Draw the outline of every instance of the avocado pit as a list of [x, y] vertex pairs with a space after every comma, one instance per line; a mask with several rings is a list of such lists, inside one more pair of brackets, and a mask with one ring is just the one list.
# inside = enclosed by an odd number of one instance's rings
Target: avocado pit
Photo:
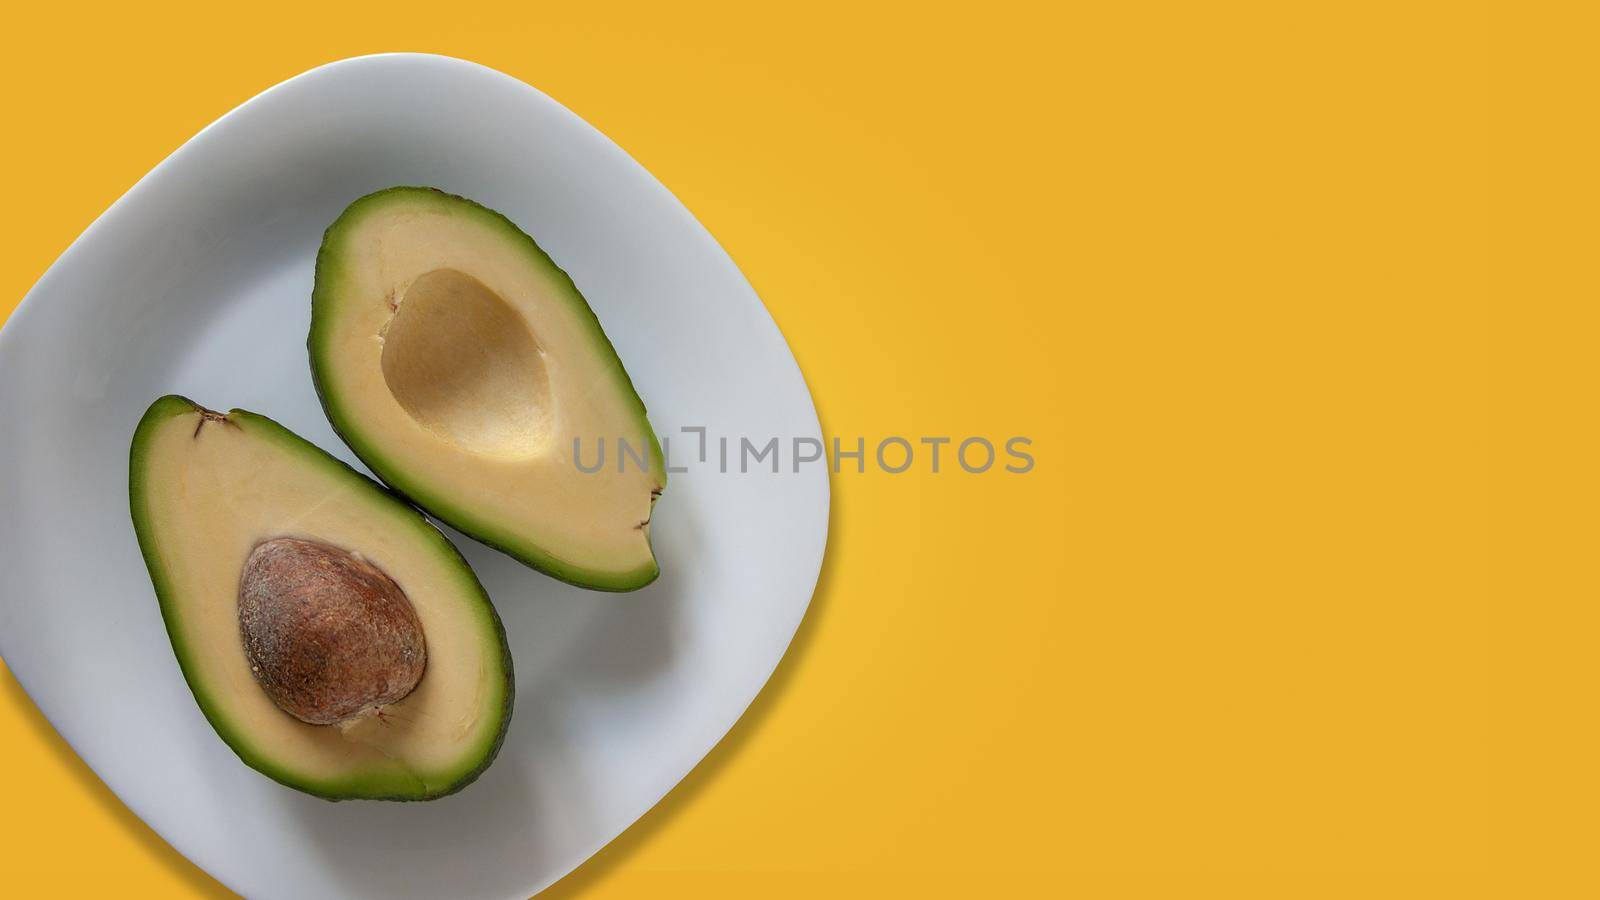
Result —
[[333, 724], [377, 711], [406, 697], [418, 684], [426, 667], [426, 647], [420, 620], [405, 593], [385, 572], [357, 554], [319, 541], [282, 537], [261, 542], [251, 551], [241, 574], [238, 602], [240, 629], [245, 652], [255, 679], [278, 707], [303, 722], [318, 725]]

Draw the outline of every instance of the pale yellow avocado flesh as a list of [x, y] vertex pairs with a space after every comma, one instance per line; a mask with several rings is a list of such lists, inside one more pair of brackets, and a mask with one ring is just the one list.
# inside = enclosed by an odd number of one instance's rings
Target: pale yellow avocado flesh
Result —
[[[134, 440], [131, 483], [134, 517], [176, 653], [201, 706], [221, 735], [247, 762], [286, 784], [331, 798], [364, 797], [423, 799], [457, 789], [488, 764], [503, 736], [511, 701], [510, 664], [503, 631], [477, 580], [442, 534], [408, 505], [270, 420], [237, 410], [223, 418], [172, 396], [153, 405]], [[428, 652], [425, 672], [413, 692], [381, 713], [330, 726], [307, 725], [278, 708], [255, 681], [243, 650], [237, 607], [241, 569], [255, 545], [283, 535], [310, 539], [358, 553], [388, 574], [405, 593], [421, 622]]]
[[[383, 480], [441, 519], [558, 577], [594, 588], [632, 589], [656, 577], [648, 526], [653, 503], [666, 483], [662, 460], [641, 403], [593, 314], [566, 275], [508, 220], [474, 203], [426, 189], [399, 188], [360, 199], [330, 228], [319, 257], [310, 348], [319, 393], [335, 429]], [[600, 472], [582, 472], [573, 458], [579, 445], [585, 466], [593, 467], [603, 439], [606, 457]], [[633, 451], [619, 467], [620, 441]]]

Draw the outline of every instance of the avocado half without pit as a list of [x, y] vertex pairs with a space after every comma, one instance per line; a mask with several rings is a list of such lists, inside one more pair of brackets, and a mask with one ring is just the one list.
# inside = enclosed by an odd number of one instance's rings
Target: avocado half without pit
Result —
[[505, 737], [513, 701], [512, 665], [503, 626], [478, 581], [453, 545], [416, 509], [270, 419], [240, 410], [217, 414], [176, 395], [152, 403], [136, 430], [129, 463], [132, 518], [179, 665], [204, 714], [221, 737], [247, 764], [286, 785], [328, 799], [428, 800], [463, 788], [490, 764]]
[[[653, 505], [666, 483], [663, 459], [642, 403], [596, 316], [570, 279], [532, 239], [504, 216], [469, 200], [427, 188], [397, 187], [358, 199], [327, 229], [317, 260], [309, 349], [313, 377], [327, 415], [339, 435], [377, 476], [438, 519], [559, 579], [591, 589], [622, 591], [644, 587], [659, 574], [648, 531]], [[590, 469], [604, 447], [610, 452], [596, 472], [579, 468], [578, 452]]]

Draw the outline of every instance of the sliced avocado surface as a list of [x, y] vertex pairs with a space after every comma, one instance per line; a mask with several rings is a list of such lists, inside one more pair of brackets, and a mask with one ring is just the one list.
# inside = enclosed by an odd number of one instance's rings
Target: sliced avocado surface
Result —
[[[130, 454], [130, 495], [132, 518], [179, 665], [207, 720], [244, 762], [283, 784], [328, 799], [423, 800], [455, 792], [476, 778], [496, 756], [509, 722], [514, 692], [511, 661], [503, 626], [478, 581], [455, 547], [421, 513], [367, 478], [270, 419], [245, 411], [211, 412], [180, 396], [166, 396], [151, 405], [136, 429]], [[341, 549], [363, 572], [380, 571], [407, 597], [426, 640], [426, 668], [401, 700], [336, 724], [308, 724], [280, 708], [257, 681], [241, 635], [241, 575], [256, 549], [289, 538], [289, 544]]]
[[[659, 574], [648, 531], [653, 503], [667, 484], [662, 456], [642, 402], [595, 315], [570, 279], [531, 238], [507, 218], [472, 201], [427, 188], [399, 187], [369, 195], [353, 202], [326, 232], [318, 257], [308, 346], [316, 388], [335, 430], [378, 477], [444, 522], [557, 578], [592, 589], [624, 591], [649, 584]], [[602, 440], [606, 455], [598, 471], [586, 472], [598, 460]]]

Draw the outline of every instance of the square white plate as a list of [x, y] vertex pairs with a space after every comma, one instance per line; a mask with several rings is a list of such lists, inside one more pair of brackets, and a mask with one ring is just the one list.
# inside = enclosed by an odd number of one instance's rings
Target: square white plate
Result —
[[[522, 897], [542, 889], [581, 863], [656, 803], [733, 725], [775, 668], [807, 608], [824, 554], [830, 490], [823, 464], [772, 471], [719, 473], [714, 439], [821, 438], [814, 406], [791, 352], [759, 299], [721, 248], [668, 191], [609, 140], [545, 95], [509, 77], [459, 59], [406, 54], [358, 58], [318, 68], [264, 92], [208, 127], [150, 173], [87, 230], [36, 285], [0, 335], [0, 469], [0, 654], [59, 732], [125, 803], [183, 853], [231, 888], [251, 897]], [[688, 436], [672, 441], [674, 473], [651, 526], [663, 576], [634, 595], [603, 595], [566, 587], [451, 531], [500, 610], [511, 639], [518, 682], [516, 708], [503, 753], [483, 777], [460, 794], [429, 803], [327, 803], [286, 789], [245, 767], [209, 729], [179, 674], [133, 534], [127, 508], [127, 447], [135, 423], [152, 398], [176, 391], [214, 408], [243, 407], [272, 417], [348, 462], [355, 459], [329, 429], [312, 389], [305, 349], [314, 256], [323, 230], [356, 196], [395, 184], [426, 184], [476, 199], [509, 215], [570, 272], [599, 315], [664, 437], [704, 425], [714, 441], [705, 464]]]

